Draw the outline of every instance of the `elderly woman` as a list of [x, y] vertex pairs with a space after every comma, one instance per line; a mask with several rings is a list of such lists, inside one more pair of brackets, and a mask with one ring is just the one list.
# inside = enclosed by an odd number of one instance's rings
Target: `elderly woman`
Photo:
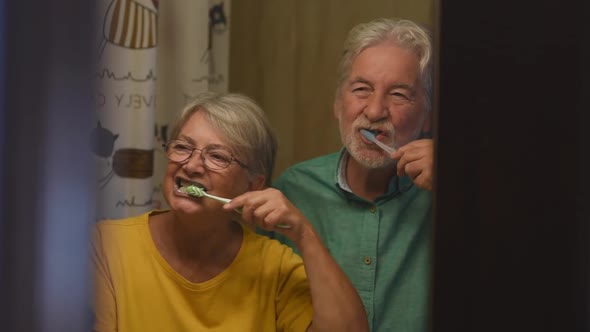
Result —
[[[276, 139], [262, 110], [250, 99], [238, 94], [218, 94], [206, 93], [199, 96], [183, 110], [166, 146], [166, 153], [169, 160], [162, 186], [170, 211], [153, 211], [128, 219], [97, 222], [93, 240], [95, 331], [356, 331], [368, 330], [366, 316], [358, 294], [332, 258], [307, 220], [279, 191], [266, 187], [270, 181], [276, 149]], [[301, 257], [278, 242], [257, 234], [250, 229], [255, 226], [279, 232], [291, 239], [300, 249]], [[210, 194], [234, 199], [228, 205], [203, 197], [194, 197], [187, 194], [187, 186], [199, 186]]]

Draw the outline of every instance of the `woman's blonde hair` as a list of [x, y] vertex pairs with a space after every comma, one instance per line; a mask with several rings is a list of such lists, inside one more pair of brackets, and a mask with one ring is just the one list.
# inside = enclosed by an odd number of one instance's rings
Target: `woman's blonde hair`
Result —
[[187, 104], [178, 116], [171, 132], [170, 140], [177, 139], [182, 128], [191, 116], [197, 112], [204, 112], [210, 124], [224, 135], [233, 153], [240, 155], [252, 175], [265, 175], [267, 185], [270, 185], [275, 159], [277, 147], [277, 139], [264, 112], [257, 103], [247, 96], [236, 93], [223, 93], [205, 92], [198, 95]]

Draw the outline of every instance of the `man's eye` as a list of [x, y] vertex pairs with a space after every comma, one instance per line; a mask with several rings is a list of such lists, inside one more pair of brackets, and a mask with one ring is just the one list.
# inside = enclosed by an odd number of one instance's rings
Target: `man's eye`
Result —
[[368, 87], [357, 87], [359, 88], [354, 88], [352, 91], [354, 95], [361, 97], [365, 97], [369, 95], [370, 93], [370, 91]]
[[409, 100], [409, 98], [406, 94], [398, 92], [394, 92], [390, 94], [390, 95], [397, 99]]

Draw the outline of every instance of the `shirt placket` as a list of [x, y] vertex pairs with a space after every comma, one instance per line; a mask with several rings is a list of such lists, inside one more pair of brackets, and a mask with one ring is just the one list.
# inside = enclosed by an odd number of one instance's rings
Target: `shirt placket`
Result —
[[358, 290], [365, 307], [370, 325], [372, 325], [374, 315], [375, 289], [375, 279], [377, 264], [377, 252], [378, 240], [379, 218], [380, 212], [378, 207], [374, 204], [370, 204], [366, 206], [366, 211], [364, 214], [362, 232], [362, 237], [360, 245], [360, 251], [356, 258], [358, 261], [361, 282]]

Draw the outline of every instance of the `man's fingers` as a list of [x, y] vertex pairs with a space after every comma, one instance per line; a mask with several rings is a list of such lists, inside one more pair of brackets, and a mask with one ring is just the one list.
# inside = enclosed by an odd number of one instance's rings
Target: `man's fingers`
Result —
[[431, 176], [425, 172], [423, 172], [416, 176], [413, 180], [414, 184], [418, 187], [422, 189], [428, 190], [432, 190], [432, 176]]

